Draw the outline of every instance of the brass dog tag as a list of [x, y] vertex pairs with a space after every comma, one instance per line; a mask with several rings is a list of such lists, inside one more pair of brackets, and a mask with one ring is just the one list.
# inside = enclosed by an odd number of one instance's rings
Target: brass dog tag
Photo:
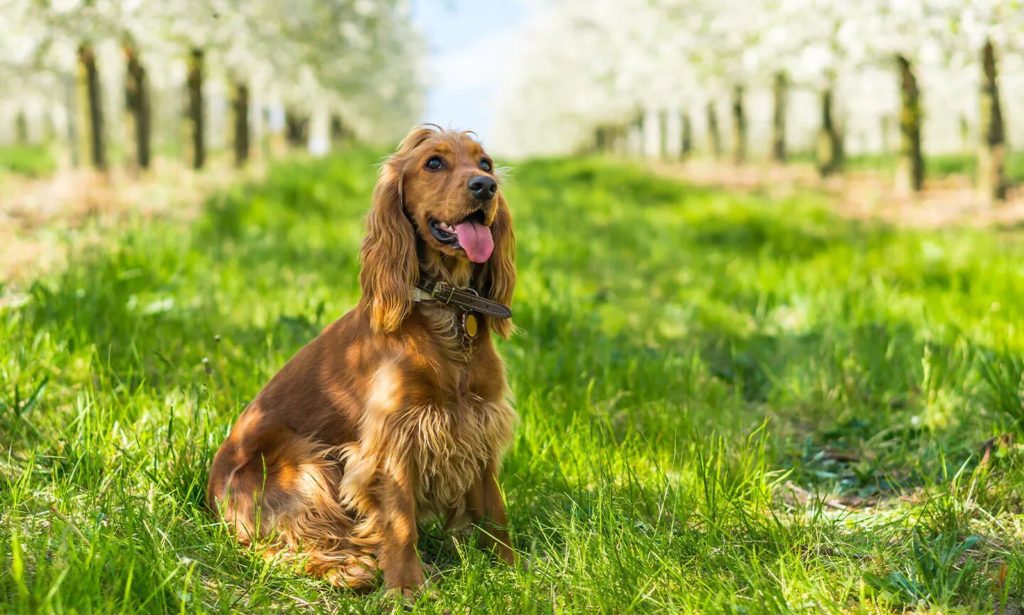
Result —
[[475, 339], [478, 332], [478, 323], [476, 317], [473, 313], [465, 313], [462, 318], [462, 327], [465, 334], [469, 339]]

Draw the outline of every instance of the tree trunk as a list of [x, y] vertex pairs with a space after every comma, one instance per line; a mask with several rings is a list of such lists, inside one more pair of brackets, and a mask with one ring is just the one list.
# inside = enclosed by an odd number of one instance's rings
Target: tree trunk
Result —
[[204, 166], [206, 157], [203, 89], [204, 69], [204, 50], [194, 47], [189, 55], [187, 80], [189, 107], [188, 115], [192, 126], [192, 167], [199, 170]]
[[720, 131], [715, 106], [713, 102], [708, 102], [706, 108], [709, 142], [712, 155], [716, 159], [720, 158], [722, 150]]
[[126, 69], [125, 101], [126, 107], [134, 126], [136, 149], [136, 162], [139, 168], [148, 169], [150, 165], [151, 121], [151, 112], [149, 96], [149, 88], [146, 71], [139, 60], [136, 50], [130, 45], [124, 45], [124, 52], [127, 64]]
[[833, 100], [833, 87], [830, 85], [823, 90], [821, 97], [821, 125], [818, 136], [817, 155], [817, 165], [821, 177], [827, 177], [840, 171], [843, 163], [843, 152], [841, 136], [834, 121]]
[[883, 115], [880, 119], [881, 141], [882, 153], [888, 156], [891, 152], [891, 138], [892, 118], [888, 115]]
[[901, 87], [901, 108], [899, 120], [901, 139], [897, 186], [903, 188], [909, 188], [916, 192], [923, 188], [924, 170], [921, 141], [922, 112], [917, 81], [910, 62], [903, 54], [896, 57]]
[[693, 149], [693, 143], [692, 124], [688, 110], [682, 113], [682, 133], [681, 154], [685, 157], [691, 154]]
[[969, 119], [964, 113], [959, 116], [959, 128], [961, 143], [961, 151], [965, 153], [971, 152], [973, 150], [971, 136], [971, 129]]
[[986, 40], [982, 50], [982, 79], [980, 97], [980, 124], [979, 129], [981, 140], [978, 157], [978, 188], [983, 198], [987, 202], [1006, 199], [1008, 186], [1005, 171], [1006, 142], [1001, 103], [999, 94], [997, 65], [994, 48], [991, 40]]
[[786, 118], [788, 83], [787, 75], [781, 71], [775, 74], [773, 86], [772, 146], [772, 159], [778, 163], [785, 163], [787, 158], [786, 143]]
[[679, 119], [677, 115], [670, 120], [673, 111], [669, 110], [662, 110], [659, 114], [659, 146], [658, 157], [663, 160], [668, 159], [670, 155], [678, 156], [678, 151], [669, 152], [677, 145], [678, 141], [671, 144], [669, 143], [670, 135], [670, 130], [677, 131], [672, 134], [671, 139], [679, 135], [678, 124]]
[[249, 159], [250, 143], [249, 108], [249, 91], [248, 84], [244, 81], [236, 81], [234, 85], [234, 91], [232, 103], [234, 120], [233, 148], [235, 165], [239, 167], [244, 166]]
[[336, 114], [332, 114], [330, 122], [330, 128], [331, 140], [335, 143], [339, 144], [345, 142], [349, 136], [349, 132], [340, 116]]
[[81, 164], [81, 158], [82, 150], [79, 139], [79, 125], [81, 121], [77, 99], [78, 81], [74, 76], [66, 76], [61, 79], [61, 84], [64, 90], [64, 104], [67, 114], [66, 135], [70, 165], [74, 168], [78, 168]]
[[91, 46], [83, 43], [78, 49], [79, 70], [82, 81], [84, 81], [87, 112], [89, 143], [89, 148], [92, 164], [96, 169], [105, 170], [107, 166], [104, 138], [104, 122], [100, 84], [95, 55]]
[[16, 143], [19, 145], [27, 145], [29, 142], [28, 120], [24, 110], [19, 110], [16, 115], [15, 122], [15, 127]]
[[594, 151], [598, 153], [606, 153], [608, 149], [608, 129], [604, 126], [599, 126], [595, 128], [594, 137]]
[[286, 110], [285, 119], [286, 139], [289, 145], [293, 147], [302, 148], [306, 145], [308, 138], [309, 117], [301, 116], [293, 110]]
[[742, 85], [735, 85], [733, 91], [732, 107], [733, 129], [733, 156], [735, 164], [743, 164], [746, 160], [746, 150], [747, 132], [744, 101], [744, 89]]

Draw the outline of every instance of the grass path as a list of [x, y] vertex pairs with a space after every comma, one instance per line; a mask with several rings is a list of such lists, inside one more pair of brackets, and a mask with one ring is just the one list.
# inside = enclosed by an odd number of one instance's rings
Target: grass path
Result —
[[[602, 160], [545, 160], [520, 164], [508, 192], [517, 225], [521, 281], [514, 305], [520, 334], [502, 346], [521, 422], [502, 474], [516, 546], [525, 565], [515, 569], [493, 565], [485, 555], [430, 529], [421, 540], [421, 554], [437, 572], [437, 595], [414, 606], [426, 612], [573, 612], [993, 610], [997, 605], [1024, 604], [1024, 465], [1014, 443], [1002, 440], [980, 464], [983, 442], [1017, 432], [1024, 417], [1024, 235], [966, 230], [915, 233], [837, 219], [814, 195], [778, 200], [692, 188]], [[339, 591], [237, 548], [203, 508], [203, 491], [211, 455], [244, 404], [293, 352], [357, 301], [357, 249], [374, 176], [374, 153], [355, 152], [324, 161], [281, 164], [261, 183], [219, 193], [193, 224], [167, 221], [127, 229], [105, 245], [87, 248], [64, 270], [22, 289], [28, 299], [0, 307], [0, 606], [4, 611], [105, 612], [320, 610], [370, 612], [389, 606], [381, 592], [362, 597]]]

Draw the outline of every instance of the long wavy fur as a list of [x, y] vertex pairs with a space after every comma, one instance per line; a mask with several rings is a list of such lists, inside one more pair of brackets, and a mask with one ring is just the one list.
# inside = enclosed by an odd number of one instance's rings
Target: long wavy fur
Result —
[[[511, 303], [516, 281], [515, 258], [515, 243], [510, 210], [503, 196], [499, 195], [497, 215], [491, 228], [495, 246], [494, 251], [486, 266], [485, 274], [482, 278], [482, 294], [494, 301], [507, 305]], [[514, 329], [511, 319], [502, 320], [490, 319], [490, 328], [497, 334], [507, 339]]]
[[387, 159], [381, 168], [373, 196], [373, 204], [367, 220], [367, 234], [363, 242], [360, 255], [362, 264], [360, 279], [361, 288], [370, 308], [371, 324], [374, 330], [380, 332], [394, 332], [411, 310], [409, 291], [418, 282], [418, 264], [415, 242], [415, 231], [403, 208], [402, 182], [410, 153], [421, 143], [435, 133], [433, 128], [424, 126], [413, 131], [401, 142], [396, 152]]

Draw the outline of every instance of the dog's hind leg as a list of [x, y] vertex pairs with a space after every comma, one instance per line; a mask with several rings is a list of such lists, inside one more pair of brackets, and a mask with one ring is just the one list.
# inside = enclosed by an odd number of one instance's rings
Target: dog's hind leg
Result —
[[377, 545], [361, 536], [360, 525], [352, 512], [340, 503], [338, 493], [342, 463], [326, 447], [292, 432], [285, 437], [280, 431], [274, 436], [273, 447], [265, 447], [257, 452], [238, 451], [226, 445], [218, 452], [208, 495], [209, 501], [233, 530], [240, 543], [250, 545], [265, 539], [273, 554], [284, 559], [301, 561], [307, 573], [325, 578], [336, 585], [353, 588], [365, 587], [375, 580], [377, 567], [375, 556]]
[[339, 465], [333, 463], [329, 466], [312, 464], [304, 470], [308, 473], [302, 496], [302, 506], [279, 518], [277, 527], [285, 541], [296, 549], [298, 556], [304, 560], [306, 573], [324, 578], [336, 586], [354, 589], [362, 589], [375, 583], [379, 567], [376, 555], [379, 549], [379, 541], [372, 530], [372, 524], [341, 504], [338, 498]]

